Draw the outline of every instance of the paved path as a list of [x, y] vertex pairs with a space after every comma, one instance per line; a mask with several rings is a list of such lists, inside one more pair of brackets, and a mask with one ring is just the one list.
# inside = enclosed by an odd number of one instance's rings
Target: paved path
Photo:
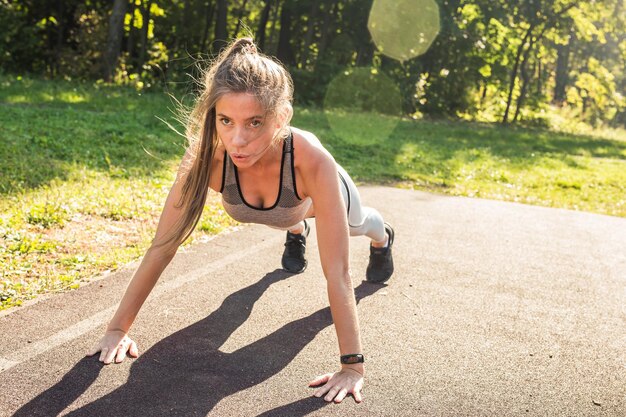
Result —
[[318, 374], [336, 369], [338, 353], [314, 237], [309, 240], [309, 269], [301, 275], [289, 275], [279, 270], [283, 234], [263, 226], [250, 226], [194, 246], [176, 256], [145, 305], [131, 331], [143, 355], [118, 365], [105, 366], [83, 355], [100, 336], [134, 269], [133, 265], [76, 291], [46, 298], [0, 316], [0, 416], [320, 416], [540, 416], [626, 416], [626, 219], [476, 199], [456, 198], [382, 187], [362, 188], [364, 202], [377, 207], [396, 228], [395, 275], [387, 286], [362, 283], [368, 255], [366, 238], [351, 239], [351, 257], [367, 364], [365, 401], [358, 406], [350, 398], [336, 406], [311, 397], [307, 382]]

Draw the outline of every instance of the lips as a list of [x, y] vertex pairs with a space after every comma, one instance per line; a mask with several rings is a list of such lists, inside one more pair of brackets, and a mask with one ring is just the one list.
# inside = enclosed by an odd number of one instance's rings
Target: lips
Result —
[[249, 155], [239, 154], [232, 154], [231, 157], [232, 158], [239, 161], [244, 160], [249, 157]]

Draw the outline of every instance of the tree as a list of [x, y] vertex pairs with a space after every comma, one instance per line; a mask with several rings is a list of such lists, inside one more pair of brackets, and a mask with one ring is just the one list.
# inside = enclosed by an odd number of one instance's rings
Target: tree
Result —
[[285, 0], [283, 4], [280, 16], [280, 28], [277, 52], [276, 53], [277, 58], [282, 62], [288, 65], [295, 65], [295, 59], [292, 47], [292, 37], [291, 33], [292, 17], [292, 9], [294, 6], [293, 0]]
[[555, 84], [553, 96], [553, 103], [561, 106], [564, 102], [566, 98], [566, 87], [569, 83], [569, 71], [570, 67], [569, 62], [571, 46], [574, 41], [575, 43], [575, 33], [572, 31], [563, 44], [559, 44], [556, 46], [557, 52], [557, 58], [555, 74]]
[[256, 34], [256, 40], [257, 44], [262, 51], [265, 47], [265, 39], [267, 24], [268, 22], [273, 1], [271, 0], [265, 0], [264, 2], [265, 4], [261, 13], [261, 16]]
[[105, 81], [111, 81], [115, 72], [119, 56], [121, 51], [122, 41], [124, 33], [124, 18], [128, 4], [128, 0], [115, 0], [113, 6], [112, 12], [109, 19], [109, 24], [108, 35], [105, 52], [104, 51], [103, 76]]
[[194, 60], [210, 51], [215, 54], [224, 46], [229, 36], [239, 36], [242, 25], [255, 29], [257, 43], [262, 51], [278, 57], [289, 69], [297, 86], [298, 101], [321, 106], [329, 82], [339, 73], [360, 66], [371, 66], [373, 72], [383, 72], [401, 87], [405, 112], [412, 114], [417, 110], [431, 116], [461, 117], [508, 123], [541, 122], [542, 114], [562, 106], [563, 111], [589, 123], [626, 124], [626, 73], [623, 68], [626, 56], [624, 0], [434, 0], [439, 6], [440, 30], [431, 47], [424, 55], [400, 63], [383, 55], [374, 45], [367, 24], [373, 0], [322, 0], [315, 2], [300, 0], [70, 0], [59, 2], [36, 0], [0, 0], [0, 27], [4, 28], [0, 42], [0, 69], [5, 72], [29, 71], [53, 77], [65, 76], [135, 82], [148, 86], [158, 75], [186, 82]]
[[217, 18], [215, 28], [215, 37], [212, 48], [213, 53], [218, 53], [226, 45], [228, 36], [227, 27], [228, 8], [228, 4], [227, 0], [217, 0]]

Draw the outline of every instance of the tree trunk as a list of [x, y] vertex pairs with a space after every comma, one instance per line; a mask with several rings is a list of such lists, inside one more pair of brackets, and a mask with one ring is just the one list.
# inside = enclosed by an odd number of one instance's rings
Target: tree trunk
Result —
[[517, 99], [516, 110], [513, 118], [513, 122], [517, 122], [524, 102], [526, 93], [529, 83], [529, 79], [530, 79], [527, 68], [530, 52], [532, 50], [535, 39], [531, 37], [529, 45], [524, 54], [520, 69], [520, 73], [522, 81], [521, 91]]
[[114, 74], [117, 66], [117, 62], [120, 54], [124, 28], [124, 18], [127, 10], [128, 0], [115, 0], [109, 22], [108, 34], [106, 46], [104, 54], [103, 73], [104, 80], [108, 82], [112, 80]]
[[569, 58], [573, 33], [570, 38], [566, 44], [557, 46], [557, 57], [555, 77], [555, 82], [553, 103], [559, 106], [561, 106], [565, 100], [565, 91], [569, 81], [568, 77], [569, 67]]
[[543, 96], [543, 82], [544, 68], [542, 64], [541, 60], [538, 60], [537, 65], [537, 74], [536, 78], [537, 82], [536, 87], [536, 94], [541, 97]]
[[291, 32], [292, 10], [292, 3], [290, 0], [286, 0], [281, 12], [280, 21], [280, 28], [277, 52], [276, 55], [280, 62], [286, 65], [295, 65], [295, 59], [293, 51], [291, 47]]
[[141, 72], [145, 63], [148, 39], [149, 28], [150, 12], [151, 6], [154, 0], [147, 0], [147, 2], [142, 12], [142, 30], [141, 47], [140, 54], [138, 62], [138, 71]]
[[215, 12], [215, 6], [214, 2], [209, 2], [207, 6], [205, 17], [205, 21], [202, 40], [201, 44], [201, 48], [203, 52], [207, 49], [208, 36], [209, 30], [211, 26], [211, 22], [213, 21], [213, 16]]
[[363, 0], [355, 7], [353, 19], [356, 24], [354, 28], [353, 36], [354, 46], [356, 51], [355, 66], [371, 66], [376, 48], [370, 32], [368, 28], [369, 12], [373, 5], [373, 0]]
[[134, 0], [131, 3], [131, 8], [129, 12], [131, 17], [129, 25], [129, 29], [126, 49], [128, 53], [129, 62], [134, 62], [135, 58], [133, 57], [135, 46], [135, 33], [136, 31], [134, 27], [135, 23], [135, 14], [136, 6]]
[[550, 26], [546, 23], [543, 28], [539, 34], [535, 38], [531, 37], [529, 45], [524, 54], [522, 65], [522, 72], [523, 82], [519, 97], [518, 98], [515, 116], [514, 117], [514, 121], [518, 120], [519, 113], [523, 104], [528, 86], [530, 83], [530, 78], [527, 72], [526, 66], [531, 52], [534, 44], [538, 44], [543, 37], [547, 30]]
[[488, 84], [487, 80], [482, 82], [481, 91], [479, 104], [479, 108], [483, 109], [482, 108], [487, 95]]
[[227, 44], [227, 40], [228, 36], [227, 32], [228, 0], [217, 0], [217, 17], [215, 29], [215, 36], [212, 47], [212, 52], [215, 54], [219, 53]]
[[57, 12], [58, 14], [57, 21], [56, 40], [54, 48], [54, 52], [52, 62], [52, 76], [58, 75], [59, 71], [61, 56], [61, 51], [63, 46], [64, 40], [64, 35], [66, 31], [66, 20], [64, 2], [57, 2]]
[[506, 107], [505, 112], [503, 116], [502, 123], [504, 124], [508, 123], [508, 117], [512, 100], [513, 93], [517, 77], [518, 69], [524, 48], [527, 40], [531, 34], [534, 27], [532, 24], [528, 29], [517, 51], [515, 60], [510, 79], [509, 90], [508, 94]]
[[272, 5], [272, 0], [265, 0], [265, 5], [261, 14], [261, 17], [256, 35], [256, 41], [258, 46], [260, 50], [264, 50], [265, 45], [265, 41], [266, 29]]

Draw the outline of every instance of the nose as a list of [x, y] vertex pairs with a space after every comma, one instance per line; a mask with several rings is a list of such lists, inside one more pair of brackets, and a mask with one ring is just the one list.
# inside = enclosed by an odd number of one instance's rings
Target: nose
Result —
[[238, 129], [233, 132], [232, 140], [232, 144], [238, 147], [242, 147], [246, 145], [247, 145], [248, 142], [246, 138], [245, 133]]

